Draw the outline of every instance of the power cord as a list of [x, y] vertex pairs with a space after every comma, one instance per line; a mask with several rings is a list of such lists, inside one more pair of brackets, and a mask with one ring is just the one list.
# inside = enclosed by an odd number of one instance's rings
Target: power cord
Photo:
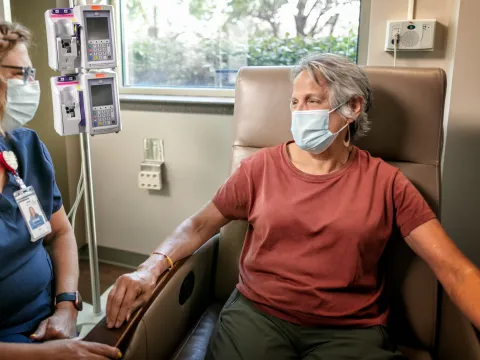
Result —
[[75, 231], [75, 225], [76, 217], [79, 205], [83, 195], [84, 191], [83, 171], [83, 167], [82, 166], [80, 173], [80, 177], [77, 186], [76, 198], [74, 203], [68, 214], [68, 219], [72, 218], [71, 219], [71, 222], [73, 230]]
[[393, 66], [396, 67], [397, 49], [398, 43], [399, 45], [400, 38], [400, 34], [397, 32], [394, 36], [394, 61]]

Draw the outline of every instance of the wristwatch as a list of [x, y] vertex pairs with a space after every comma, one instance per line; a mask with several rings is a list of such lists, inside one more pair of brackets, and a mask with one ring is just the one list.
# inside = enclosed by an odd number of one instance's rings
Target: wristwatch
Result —
[[57, 305], [58, 303], [66, 301], [73, 302], [75, 307], [78, 311], [82, 311], [83, 307], [83, 301], [81, 296], [79, 292], [78, 291], [74, 292], [68, 292], [57, 294], [54, 300], [54, 305]]

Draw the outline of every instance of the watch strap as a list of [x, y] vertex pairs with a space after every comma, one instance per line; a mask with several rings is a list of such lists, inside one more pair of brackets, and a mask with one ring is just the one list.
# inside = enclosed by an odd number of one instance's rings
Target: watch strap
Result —
[[72, 302], [73, 302], [76, 308], [78, 309], [79, 307], [79, 299], [78, 292], [64, 292], [66, 293], [61, 293], [55, 296], [55, 305], [61, 302], [67, 302], [65, 301]]

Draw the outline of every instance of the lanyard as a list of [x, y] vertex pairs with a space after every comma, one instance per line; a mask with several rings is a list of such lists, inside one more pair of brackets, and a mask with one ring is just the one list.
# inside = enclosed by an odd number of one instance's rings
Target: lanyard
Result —
[[31, 241], [34, 242], [39, 240], [50, 234], [52, 230], [51, 225], [46, 216], [32, 186], [27, 187], [18, 174], [18, 161], [15, 155], [12, 151], [4, 151], [0, 153], [0, 166], [4, 167], [6, 171], [13, 175], [16, 182], [20, 189], [13, 194], [15, 200], [31, 236]]
[[7, 171], [13, 175], [16, 182], [20, 189], [25, 189], [26, 187], [25, 183], [23, 181], [20, 177], [17, 172], [18, 166], [18, 161], [16, 155], [11, 151], [2, 151], [4, 152], [0, 152], [0, 165], [2, 165]]

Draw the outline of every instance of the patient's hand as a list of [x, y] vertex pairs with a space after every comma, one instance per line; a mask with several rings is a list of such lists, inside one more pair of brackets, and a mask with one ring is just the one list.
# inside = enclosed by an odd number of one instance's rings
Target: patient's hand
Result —
[[107, 308], [106, 312], [107, 318], [107, 326], [110, 328], [114, 327], [118, 328], [123, 324], [125, 320], [128, 322], [133, 312], [146, 303], [152, 294], [156, 284], [156, 277], [152, 274], [146, 271], [141, 270], [128, 274], [122, 275], [116, 282], [114, 287], [108, 297]]
[[76, 329], [77, 310], [73, 308], [73, 304], [67, 303], [63, 303], [67, 306], [58, 307], [53, 315], [41, 322], [35, 333], [30, 336], [33, 340], [40, 341], [45, 341], [59, 339], [65, 339], [72, 338], [77, 336]]

